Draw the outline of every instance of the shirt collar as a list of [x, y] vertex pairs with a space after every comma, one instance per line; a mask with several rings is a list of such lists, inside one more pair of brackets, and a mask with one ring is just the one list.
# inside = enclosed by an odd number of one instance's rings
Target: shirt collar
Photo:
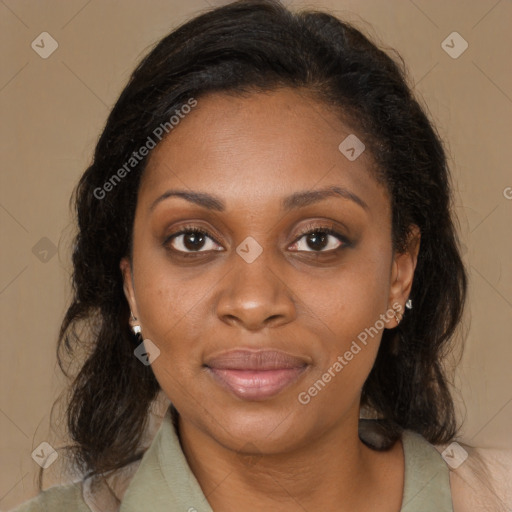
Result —
[[402, 439], [405, 463], [404, 487], [402, 503], [400, 512], [446, 512], [453, 512], [450, 483], [450, 475], [449, 468], [436, 448], [419, 434], [409, 430], [405, 430], [402, 435]]
[[182, 450], [169, 410], [165, 415], [152, 443], [144, 455], [138, 469], [125, 492], [119, 512], [142, 512], [146, 511], [157, 512], [181, 511], [186, 512], [213, 512], [187, 462]]

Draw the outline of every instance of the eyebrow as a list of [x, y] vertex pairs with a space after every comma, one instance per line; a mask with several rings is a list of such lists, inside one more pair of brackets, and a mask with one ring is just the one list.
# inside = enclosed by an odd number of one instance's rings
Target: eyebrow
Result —
[[[367, 203], [358, 196], [347, 189], [336, 186], [333, 186], [322, 189], [316, 190], [309, 190], [295, 193], [283, 199], [281, 204], [284, 211], [288, 211], [319, 202], [330, 197], [339, 197], [354, 202], [365, 210], [369, 210]], [[149, 208], [150, 213], [159, 203], [171, 197], [178, 197], [205, 208], [211, 210], [222, 212], [226, 209], [225, 203], [220, 198], [204, 192], [193, 192], [182, 190], [169, 190], [153, 201]]]

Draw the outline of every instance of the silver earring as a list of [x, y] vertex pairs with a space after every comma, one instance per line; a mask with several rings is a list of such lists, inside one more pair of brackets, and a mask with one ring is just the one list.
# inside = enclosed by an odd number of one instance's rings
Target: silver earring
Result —
[[135, 318], [132, 312], [131, 313], [131, 327], [134, 334], [137, 335], [141, 333], [141, 326], [138, 324], [134, 324], [137, 320], [136, 316]]
[[412, 300], [410, 299], [408, 299], [405, 304], [405, 307], [408, 309], [412, 309]]

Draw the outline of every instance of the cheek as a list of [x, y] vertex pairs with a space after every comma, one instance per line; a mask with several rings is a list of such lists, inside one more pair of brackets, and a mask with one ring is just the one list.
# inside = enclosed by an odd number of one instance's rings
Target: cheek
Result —
[[187, 379], [192, 378], [190, 362], [199, 360], [201, 356], [200, 346], [197, 342], [204, 320], [204, 315], [201, 311], [205, 298], [205, 290], [209, 288], [208, 280], [201, 280], [201, 286], [196, 286], [187, 279], [183, 271], [173, 268], [161, 258], [150, 261], [148, 257], [140, 252], [138, 260], [134, 259], [135, 267], [135, 293], [144, 339], [149, 339], [158, 347], [160, 354], [152, 364], [152, 368], [159, 383], [169, 396], [169, 390], [179, 389], [180, 383]]
[[209, 291], [222, 278], [209, 268], [191, 267], [173, 265], [160, 247], [158, 250], [141, 250], [134, 256], [136, 301], [143, 328], [144, 335], [155, 340], [164, 345], [170, 345], [178, 336], [184, 343], [189, 339], [195, 339], [194, 332], [199, 331], [205, 320], [204, 313], [205, 302]]
[[[319, 363], [308, 382], [316, 388], [311, 390], [313, 394], [322, 394], [324, 398], [317, 400], [319, 404], [341, 393], [342, 398], [335, 401], [343, 408], [342, 402], [354, 399], [364, 383], [373, 365], [380, 343], [388, 309], [389, 280], [388, 269], [389, 261], [383, 261], [382, 257], [373, 258], [357, 256], [357, 261], [347, 265], [314, 287], [309, 286], [304, 282], [298, 292], [304, 297], [311, 315], [322, 332], [323, 348], [324, 355], [318, 358]], [[326, 383], [325, 392], [321, 382]]]
[[345, 261], [343, 265], [322, 277], [305, 276], [294, 283], [293, 289], [304, 304], [306, 311], [309, 310], [325, 327], [329, 331], [341, 341], [346, 342], [356, 337], [361, 331], [374, 325], [381, 314], [385, 313], [388, 308], [388, 299], [390, 287], [389, 278], [389, 261], [382, 259], [382, 252], [376, 251], [377, 257], [365, 256], [361, 251], [352, 253]]
[[142, 324], [144, 337], [152, 340], [160, 349], [162, 358], [167, 367], [181, 366], [184, 370], [184, 365], [178, 364], [184, 360], [193, 361], [200, 357], [200, 345], [197, 341], [202, 338], [201, 333], [204, 329], [205, 288], [197, 287], [190, 283], [182, 283], [178, 280], [174, 279], [167, 273], [160, 276], [156, 273], [156, 278], [145, 283], [142, 292], [137, 296], [138, 306]]
[[144, 338], [149, 338], [160, 350], [159, 356], [153, 361], [151, 366], [156, 379], [167, 396], [175, 405], [179, 405], [181, 410], [194, 395], [193, 389], [201, 354], [201, 346], [197, 342], [204, 315], [200, 315], [198, 311], [202, 297], [193, 286], [177, 286], [175, 281], [168, 276], [148, 281], [140, 295], [140, 315], [143, 322], [143, 332]]

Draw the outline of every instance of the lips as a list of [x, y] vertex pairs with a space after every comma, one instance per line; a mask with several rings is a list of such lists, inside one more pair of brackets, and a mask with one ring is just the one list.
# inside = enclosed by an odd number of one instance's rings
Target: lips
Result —
[[240, 399], [259, 401], [275, 396], [298, 379], [308, 367], [308, 361], [303, 358], [280, 351], [274, 350], [232, 350], [208, 359], [205, 364], [209, 373], [219, 385], [231, 392]]

